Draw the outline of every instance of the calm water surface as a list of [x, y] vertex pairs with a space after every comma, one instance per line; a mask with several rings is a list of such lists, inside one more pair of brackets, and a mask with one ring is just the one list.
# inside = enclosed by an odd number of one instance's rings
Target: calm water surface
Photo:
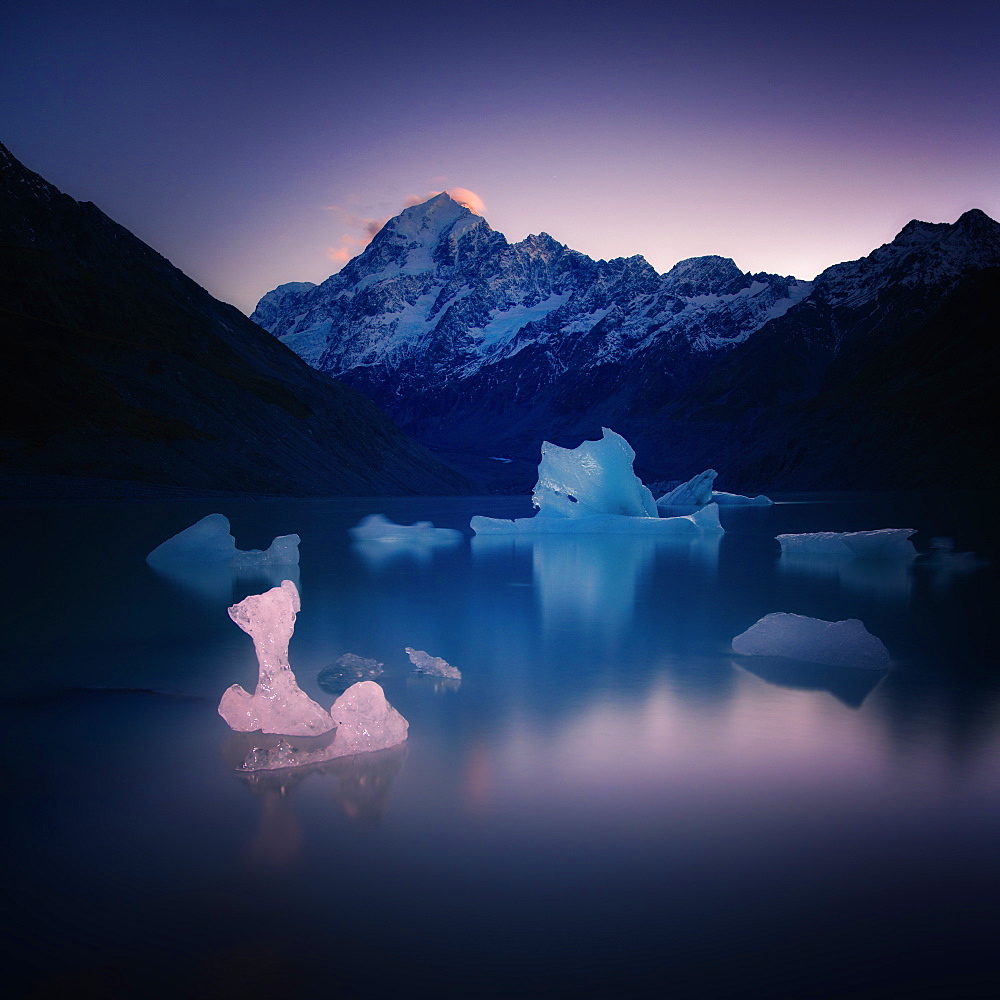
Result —
[[[996, 531], [968, 498], [799, 497], [766, 509], [723, 510], [722, 540], [687, 543], [623, 537], [483, 539], [468, 534], [470, 515], [519, 516], [530, 512], [527, 498], [119, 503], [7, 505], [3, 724], [8, 752], [4, 773], [5, 971], [22, 996], [137, 996], [154, 989], [187, 996], [471, 997], [986, 997], [1000, 992], [997, 936], [1000, 877], [1000, 670], [994, 644], [998, 607]], [[251, 640], [227, 618], [227, 606], [281, 580], [216, 572], [163, 575], [144, 565], [145, 554], [165, 538], [215, 510], [229, 515], [240, 548], [265, 547], [275, 534], [301, 534], [300, 612], [289, 656], [302, 688], [326, 706], [334, 699], [316, 684], [317, 673], [347, 651], [384, 662], [386, 695], [410, 722], [410, 740], [398, 749], [303, 769], [250, 776], [234, 770], [249, 746], [215, 714], [220, 693], [234, 681], [252, 689], [257, 675]], [[734, 656], [730, 639], [769, 611], [860, 620], [889, 647], [892, 667], [885, 675]], [[877, 564], [783, 560], [774, 537], [779, 532], [914, 527], [919, 551], [944, 534], [974, 558]], [[353, 546], [346, 529], [376, 510], [406, 524], [422, 518], [467, 531], [463, 543], [429, 552]], [[404, 645], [440, 655], [463, 671], [458, 686], [413, 676]]]

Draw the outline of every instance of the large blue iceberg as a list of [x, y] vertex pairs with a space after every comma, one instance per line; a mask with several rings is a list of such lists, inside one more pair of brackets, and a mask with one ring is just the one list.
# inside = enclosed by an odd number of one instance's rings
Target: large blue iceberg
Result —
[[584, 442], [576, 448], [565, 449], [548, 442], [543, 442], [541, 460], [532, 499], [537, 512], [533, 517], [510, 520], [477, 516], [472, 518], [471, 527], [478, 534], [542, 534], [599, 533], [676, 535], [698, 536], [722, 533], [717, 506], [712, 503], [692, 515], [661, 518], [652, 494], [633, 473], [634, 451], [625, 439], [610, 429], [603, 427], [601, 440]]

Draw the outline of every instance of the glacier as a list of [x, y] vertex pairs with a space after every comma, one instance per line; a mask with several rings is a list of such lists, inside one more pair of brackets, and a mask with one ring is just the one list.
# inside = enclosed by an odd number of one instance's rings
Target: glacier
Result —
[[208, 515], [160, 544], [147, 555], [146, 562], [154, 567], [184, 564], [211, 564], [243, 569], [298, 565], [300, 537], [296, 534], [276, 536], [267, 550], [237, 550], [228, 517], [219, 513]]
[[753, 656], [771, 656], [835, 666], [880, 670], [888, 669], [889, 653], [881, 640], [869, 633], [860, 619], [849, 619], [833, 622], [795, 614], [778, 612], [766, 615], [744, 632], [732, 639], [732, 648], [737, 654]]
[[781, 546], [782, 555], [826, 555], [875, 560], [886, 559], [914, 559], [917, 551], [909, 538], [917, 530], [906, 528], [886, 528], [865, 531], [845, 532], [819, 532], [777, 535], [777, 539]]
[[543, 441], [537, 480], [531, 500], [537, 512], [533, 517], [510, 520], [475, 515], [470, 526], [476, 534], [528, 533], [534, 534], [599, 533], [635, 534], [640, 533], [702, 535], [722, 532], [717, 505], [710, 504], [691, 516], [661, 518], [651, 492], [633, 472], [634, 451], [624, 438], [609, 428], [602, 428], [602, 438], [597, 441], [585, 441], [576, 448], [563, 448]]

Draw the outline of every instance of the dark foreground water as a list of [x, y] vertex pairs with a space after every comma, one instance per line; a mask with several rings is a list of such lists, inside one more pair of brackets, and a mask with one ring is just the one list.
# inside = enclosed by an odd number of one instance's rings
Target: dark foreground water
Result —
[[[526, 499], [177, 502], [6, 506], [3, 734], [4, 981], [24, 996], [827, 998], [990, 997], [1000, 994], [1000, 684], [996, 531], [972, 499], [893, 496], [783, 503], [771, 508], [724, 511], [721, 542], [681, 544], [620, 537], [487, 542], [476, 538], [434, 553], [352, 548], [346, 529], [369, 512], [467, 529], [470, 514], [527, 514]], [[302, 535], [301, 612], [289, 655], [302, 687], [328, 706], [316, 674], [346, 651], [384, 661], [386, 695], [410, 722], [410, 739], [401, 748], [303, 769], [252, 776], [234, 770], [249, 745], [215, 714], [220, 693], [234, 680], [252, 688], [257, 672], [250, 639], [227, 618], [227, 606], [280, 580], [211, 573], [168, 577], [145, 566], [144, 555], [160, 541], [213, 510], [230, 516], [240, 548], [264, 547], [276, 533]], [[862, 622], [889, 647], [892, 667], [885, 675], [734, 656], [729, 640], [771, 610]], [[913, 526], [922, 552], [938, 534], [983, 558], [880, 564], [782, 560], [773, 536], [782, 531], [853, 530]], [[459, 686], [412, 676], [404, 645], [442, 656], [464, 673]]]

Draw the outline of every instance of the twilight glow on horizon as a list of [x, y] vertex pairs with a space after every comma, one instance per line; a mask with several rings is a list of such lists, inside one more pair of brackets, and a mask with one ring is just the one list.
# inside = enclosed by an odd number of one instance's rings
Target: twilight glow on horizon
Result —
[[661, 273], [688, 256], [729, 255], [743, 269], [811, 277], [830, 264], [860, 257], [893, 237], [911, 218], [948, 223], [973, 206], [1000, 218], [1000, 7], [991, 2], [843, 2], [835, 7], [777, 1], [683, 3], [628, 0], [614, 4], [559, 0], [353, 4], [315, 0], [154, 0], [142, 5], [116, 0], [44, 0], [7, 13], [0, 79], [0, 138], [23, 163], [78, 200], [92, 201], [217, 296], [249, 312], [260, 296], [286, 280], [322, 281], [360, 250], [384, 220], [440, 189], [456, 193], [512, 242], [542, 231], [596, 259], [641, 254]]

